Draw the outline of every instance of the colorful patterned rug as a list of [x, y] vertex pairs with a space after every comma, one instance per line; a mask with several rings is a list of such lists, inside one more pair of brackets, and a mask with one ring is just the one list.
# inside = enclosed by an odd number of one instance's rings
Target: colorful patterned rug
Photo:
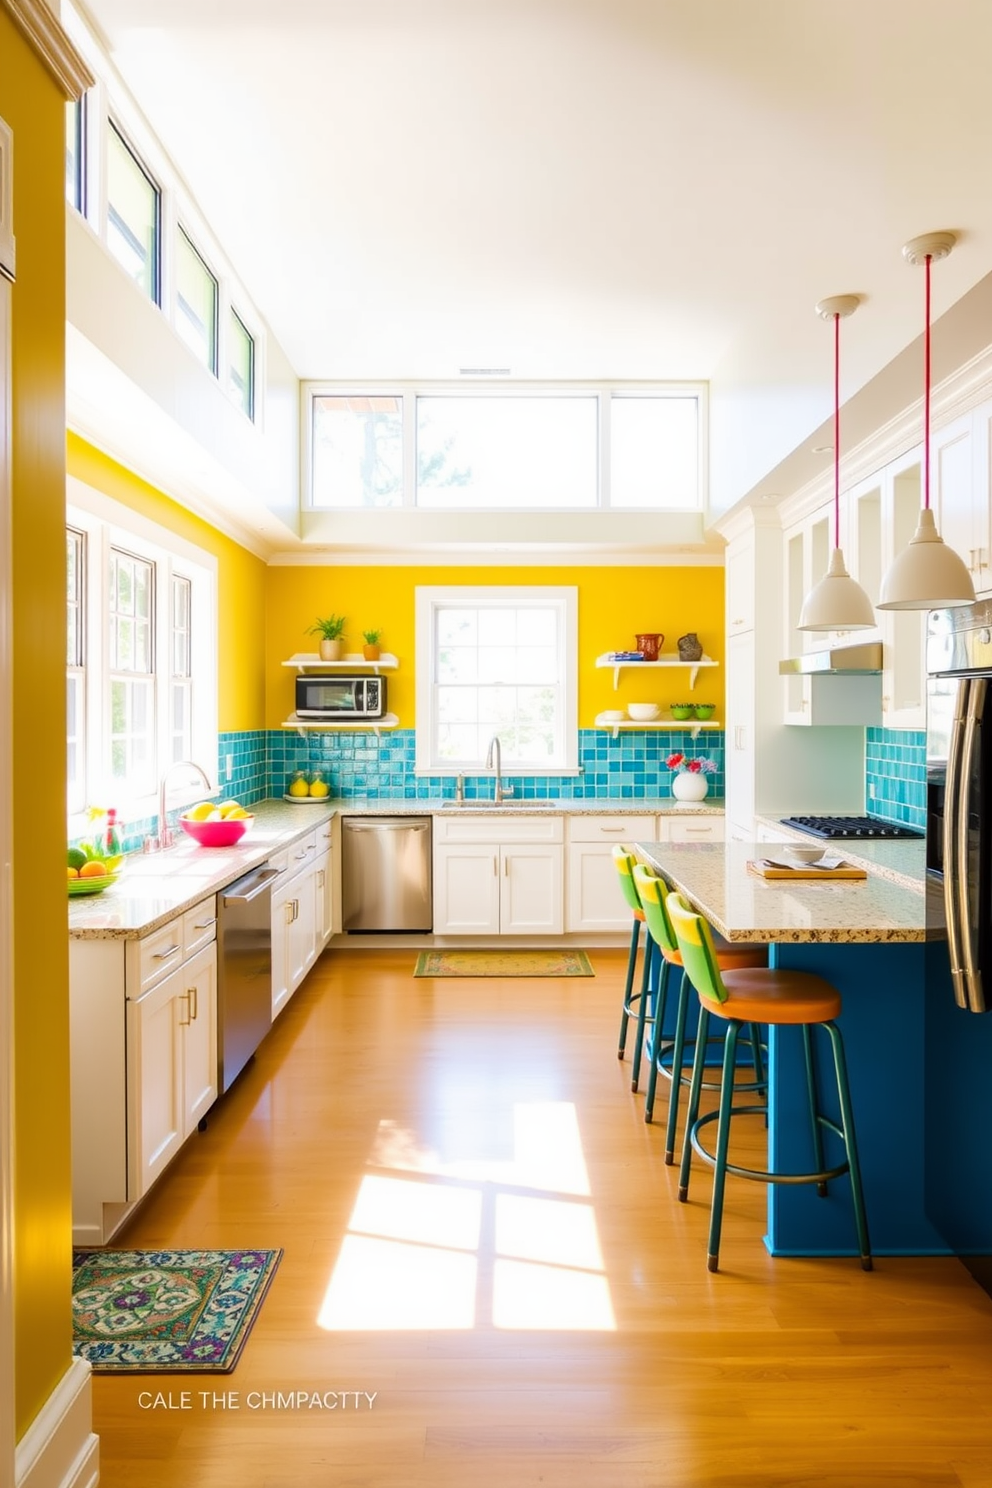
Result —
[[421, 952], [418, 956], [414, 972], [414, 977], [586, 977], [596, 975], [584, 951], [562, 950], [438, 950]]
[[223, 1251], [204, 1250], [122, 1251], [76, 1251], [73, 1260], [73, 1353], [89, 1360], [95, 1372], [232, 1372], [284, 1252], [253, 1250]]

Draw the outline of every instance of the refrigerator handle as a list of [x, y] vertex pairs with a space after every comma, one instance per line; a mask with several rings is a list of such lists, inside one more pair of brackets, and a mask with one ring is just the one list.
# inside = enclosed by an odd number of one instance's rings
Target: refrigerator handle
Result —
[[[961, 918], [961, 896], [959, 844], [961, 833], [959, 825], [961, 804], [961, 759], [964, 743], [965, 715], [970, 687], [969, 679], [961, 679], [958, 684], [953, 717], [950, 730], [946, 771], [942, 838], [944, 904], [950, 968], [955, 1001], [961, 1009], [967, 1007], [961, 947], [961, 931], [967, 920]], [[967, 825], [963, 837], [967, 845]]]
[[981, 746], [981, 733], [987, 686], [986, 678], [974, 678], [969, 683], [957, 792], [956, 827], [957, 866], [956, 875], [960, 918], [958, 922], [963, 978], [964, 1007], [973, 1012], [984, 1012], [986, 1008], [982, 969], [977, 963], [978, 915], [971, 916], [970, 909], [969, 840], [969, 798], [976, 754]]

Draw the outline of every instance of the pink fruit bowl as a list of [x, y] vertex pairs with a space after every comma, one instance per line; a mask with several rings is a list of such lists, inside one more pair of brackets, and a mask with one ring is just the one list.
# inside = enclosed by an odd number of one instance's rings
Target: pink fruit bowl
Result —
[[254, 816], [216, 821], [194, 821], [180, 815], [180, 825], [199, 845], [207, 847], [226, 847], [236, 844], [244, 835], [254, 821]]

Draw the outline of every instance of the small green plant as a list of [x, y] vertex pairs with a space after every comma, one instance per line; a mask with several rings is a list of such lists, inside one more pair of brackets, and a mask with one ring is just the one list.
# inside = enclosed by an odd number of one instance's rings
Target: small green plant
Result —
[[340, 639], [343, 635], [346, 622], [346, 617], [332, 614], [325, 618], [317, 618], [313, 626], [309, 627], [307, 634], [317, 635], [326, 640]]
[[383, 633], [382, 628], [378, 629], [367, 629], [362, 632], [364, 641], [370, 645], [378, 644]]

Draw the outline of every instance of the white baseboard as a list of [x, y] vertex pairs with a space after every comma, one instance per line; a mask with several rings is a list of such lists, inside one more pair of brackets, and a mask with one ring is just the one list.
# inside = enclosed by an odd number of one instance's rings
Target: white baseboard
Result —
[[15, 1452], [15, 1488], [94, 1488], [99, 1479], [99, 1440], [92, 1430], [91, 1391], [91, 1369], [87, 1361], [75, 1357], [70, 1366], [17, 1446]]

